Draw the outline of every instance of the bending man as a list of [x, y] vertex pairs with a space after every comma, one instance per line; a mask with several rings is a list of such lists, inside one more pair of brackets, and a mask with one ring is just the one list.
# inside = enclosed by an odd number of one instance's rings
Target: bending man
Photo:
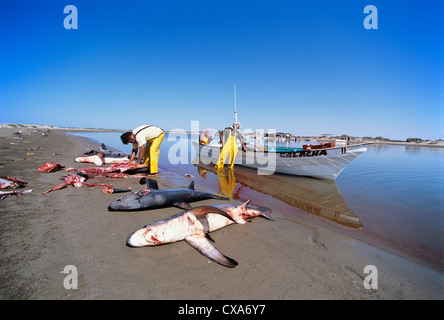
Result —
[[138, 157], [137, 162], [149, 165], [150, 170], [150, 174], [158, 174], [158, 162], [160, 151], [160, 145], [164, 138], [164, 132], [160, 127], [149, 125], [143, 125], [121, 135], [121, 139], [124, 144], [132, 143], [133, 147], [130, 160], [130, 163], [134, 161], [138, 152]]

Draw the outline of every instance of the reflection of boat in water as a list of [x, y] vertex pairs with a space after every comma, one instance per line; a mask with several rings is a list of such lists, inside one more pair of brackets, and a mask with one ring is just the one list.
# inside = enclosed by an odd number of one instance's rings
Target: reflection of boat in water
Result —
[[[333, 222], [348, 228], [359, 229], [364, 227], [357, 217], [348, 206], [339, 190], [335, 181], [331, 180], [322, 180], [305, 177], [282, 175], [257, 175], [256, 171], [248, 168], [236, 167], [233, 169], [226, 168], [217, 170], [213, 165], [199, 164], [195, 164], [201, 175], [203, 171], [208, 171], [218, 175], [221, 192], [226, 188], [230, 190], [232, 195], [237, 183], [241, 184], [241, 188], [245, 186], [251, 189], [271, 196], [300, 209], [308, 213]], [[227, 180], [221, 180], [221, 177], [227, 177]]]

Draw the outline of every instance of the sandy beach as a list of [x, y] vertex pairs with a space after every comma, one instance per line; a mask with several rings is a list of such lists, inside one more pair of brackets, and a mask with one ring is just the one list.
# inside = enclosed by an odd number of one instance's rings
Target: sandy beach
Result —
[[[36, 169], [46, 162], [60, 163], [66, 167], [87, 167], [92, 165], [75, 163], [74, 159], [90, 149], [98, 149], [98, 145], [83, 138], [66, 134], [61, 130], [46, 130], [38, 128], [22, 128], [22, 138], [18, 138], [17, 129], [0, 127], [0, 175], [25, 180], [33, 191], [20, 197], [13, 196], [0, 201], [1, 220], [0, 227], [0, 299], [58, 300], [73, 299], [101, 300], [106, 299], [189, 300], [262, 300], [331, 299], [373, 300], [378, 299], [444, 299], [443, 273], [375, 248], [346, 236], [299, 221], [278, 218], [273, 221], [257, 218], [245, 225], [232, 225], [211, 234], [219, 250], [239, 263], [235, 269], [226, 268], [208, 260], [185, 242], [146, 248], [131, 248], [126, 245], [126, 238], [134, 231], [147, 224], [182, 211], [176, 208], [170, 208], [132, 213], [124, 212], [109, 212], [107, 208], [110, 202], [123, 194], [105, 194], [100, 187], [76, 188], [72, 186], [43, 195], [43, 192], [61, 183], [60, 178], [66, 172], [42, 173]], [[163, 188], [184, 188], [191, 182], [171, 172], [160, 172], [156, 178]], [[135, 191], [142, 189], [137, 178], [120, 179], [100, 178], [88, 182], [111, 183], [117, 187], [129, 185]], [[69, 273], [63, 273], [66, 266], [75, 266], [78, 272], [78, 289], [66, 289], [63, 282]], [[363, 280], [372, 273], [363, 272], [368, 264], [377, 267], [377, 288], [365, 289]], [[209, 205], [227, 202], [208, 200], [198, 203]], [[240, 204], [232, 199], [231, 203]]]

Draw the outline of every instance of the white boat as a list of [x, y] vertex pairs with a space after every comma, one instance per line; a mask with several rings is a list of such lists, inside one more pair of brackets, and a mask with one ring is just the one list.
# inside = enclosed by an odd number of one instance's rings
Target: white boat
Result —
[[[245, 152], [238, 146], [238, 152], [235, 159], [234, 164], [252, 168], [256, 168], [259, 175], [267, 175], [278, 173], [334, 180], [347, 166], [350, 162], [363, 152], [367, 151], [366, 144], [348, 145], [346, 140], [337, 140], [336, 142], [317, 145], [304, 145], [303, 148], [281, 147], [272, 145], [265, 147], [260, 145], [248, 144]], [[203, 145], [196, 141], [192, 141], [193, 145], [196, 150], [197, 156], [192, 164], [202, 164], [206, 165], [211, 164], [215, 165], [218, 161], [220, 152], [222, 148], [221, 144], [209, 144]], [[236, 92], [236, 87], [234, 84], [234, 105], [235, 123], [239, 124], [237, 117]]]
[[[258, 175], [267, 175], [275, 173], [281, 173], [302, 176], [308, 176], [317, 178], [335, 180], [339, 174], [343, 171], [352, 160], [367, 150], [364, 144], [334, 147], [324, 147], [318, 149], [316, 145], [310, 145], [306, 148], [272, 147], [266, 148], [249, 144], [245, 153], [240, 148], [235, 159], [235, 165], [239, 165], [257, 169]], [[196, 150], [197, 158], [200, 163], [215, 165], [218, 161], [221, 148], [221, 144], [212, 144], [202, 145], [193, 140], [193, 145]]]

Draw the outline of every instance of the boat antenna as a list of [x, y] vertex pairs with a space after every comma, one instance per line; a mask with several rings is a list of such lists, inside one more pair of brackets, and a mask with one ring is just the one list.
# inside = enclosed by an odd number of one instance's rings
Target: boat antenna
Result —
[[238, 123], [237, 114], [236, 96], [236, 86], [234, 83], [234, 109], [235, 119], [235, 123]]

